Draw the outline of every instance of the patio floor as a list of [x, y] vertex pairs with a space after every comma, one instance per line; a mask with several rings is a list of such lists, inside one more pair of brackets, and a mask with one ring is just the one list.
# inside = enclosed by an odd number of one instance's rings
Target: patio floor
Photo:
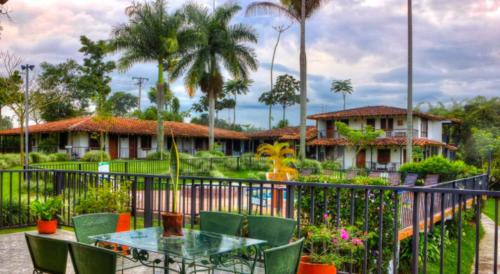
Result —
[[[24, 236], [24, 232], [19, 232], [15, 233], [0, 235], [0, 274], [29, 274], [33, 273], [33, 267], [29, 253]], [[75, 240], [74, 233], [66, 230], [59, 230], [53, 237], [66, 240]], [[153, 273], [152, 268], [144, 267], [138, 267], [122, 272], [129, 274], [133, 273], [136, 274], [149, 274]], [[70, 258], [68, 258], [67, 274], [74, 273]], [[256, 273], [264, 273], [263, 269], [257, 269]], [[224, 274], [228, 272], [216, 271], [217, 274]], [[162, 273], [164, 272], [157, 269], [155, 273]]]

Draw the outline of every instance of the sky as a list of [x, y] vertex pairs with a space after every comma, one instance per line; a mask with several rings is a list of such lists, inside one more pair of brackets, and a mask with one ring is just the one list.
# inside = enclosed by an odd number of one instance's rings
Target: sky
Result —
[[[307, 22], [306, 31], [308, 70], [308, 114], [342, 109], [342, 95], [331, 93], [330, 88], [332, 80], [352, 79], [354, 94], [347, 97], [347, 107], [374, 105], [406, 106], [407, 45], [406, 0], [326, 0], [322, 8]], [[444, 102], [468, 98], [478, 95], [490, 97], [500, 95], [500, 0], [414, 0], [414, 104]], [[2, 29], [0, 41], [0, 51], [9, 51], [23, 58], [24, 62], [38, 66], [41, 62], [58, 63], [70, 59], [81, 60], [79, 37], [85, 35], [94, 40], [109, 38], [112, 27], [127, 21], [124, 10], [132, 2], [124, 0], [10, 0], [8, 4], [11, 20], [1, 19]], [[242, 10], [232, 22], [252, 25], [260, 41], [253, 45], [259, 62], [259, 68], [249, 76], [254, 82], [248, 95], [238, 97], [237, 122], [267, 128], [267, 107], [257, 102], [260, 94], [270, 89], [270, 66], [273, 48], [277, 35], [272, 26], [292, 24], [290, 29], [285, 32], [277, 49], [274, 75], [290, 74], [299, 80], [299, 26], [285, 18], [275, 15], [244, 16], [244, 10], [251, 0], [239, 0]], [[113, 72], [112, 91], [125, 91], [137, 95], [138, 90], [132, 77], [148, 77], [146, 90], [156, 82], [156, 66], [153, 62], [134, 65], [128, 72]], [[183, 110], [189, 110], [192, 104], [196, 102], [200, 92], [193, 98], [188, 97], [181, 78], [173, 84], [174, 94], [180, 99]], [[299, 109], [296, 105], [287, 111], [287, 117], [292, 125], [299, 124]], [[177, 10], [189, 1], [170, 0], [169, 11]], [[281, 109], [274, 107], [275, 123], [281, 118]], [[192, 0], [203, 5], [212, 6], [212, 0]], [[221, 111], [218, 117], [228, 119], [229, 111]], [[151, 102], [143, 95], [142, 106], [146, 107]], [[216, 0], [215, 5], [223, 5], [225, 1]]]

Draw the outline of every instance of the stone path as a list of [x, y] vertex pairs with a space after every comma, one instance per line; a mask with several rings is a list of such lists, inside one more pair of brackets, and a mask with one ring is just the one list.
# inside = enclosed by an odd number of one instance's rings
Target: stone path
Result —
[[[15, 233], [0, 235], [0, 274], [33, 274], [33, 268], [31, 260], [24, 236], [24, 232]], [[59, 231], [52, 236], [54, 237], [66, 240], [76, 240], [73, 232], [62, 230], [57, 230]], [[128, 274], [149, 274], [153, 273], [152, 268], [144, 267], [138, 267], [122, 272]], [[70, 274], [74, 273], [71, 261], [68, 254], [68, 264], [66, 273]], [[227, 272], [220, 272], [216, 271], [215, 274], [223, 274]], [[263, 273], [263, 271], [259, 269], [256, 273]], [[158, 270], [154, 273], [164, 273]]]
[[[495, 228], [499, 231], [500, 236], [500, 226], [495, 227], [495, 222], [483, 213], [481, 216], [481, 222], [485, 232], [484, 236], [480, 243], [479, 258], [480, 256], [479, 265], [479, 273], [483, 274], [488, 274], [493, 273], [494, 257], [494, 239]], [[500, 242], [499, 244], [499, 248], [497, 251], [498, 257], [499, 262], [500, 260]], [[500, 265], [496, 265], [498, 272], [500, 272]], [[474, 264], [473, 266], [472, 273], [474, 273]]]

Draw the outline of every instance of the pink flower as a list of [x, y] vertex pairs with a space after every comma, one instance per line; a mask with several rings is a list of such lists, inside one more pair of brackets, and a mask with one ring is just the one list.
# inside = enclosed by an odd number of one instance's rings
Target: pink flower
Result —
[[356, 245], [362, 245], [363, 243], [363, 241], [361, 239], [357, 238], [353, 238], [352, 241], [353, 244]]
[[332, 243], [336, 245], [338, 242], [337, 238], [332, 238]]
[[344, 240], [348, 240], [349, 238], [349, 232], [348, 234], [347, 230], [343, 229], [341, 229], [341, 238]]
[[323, 213], [325, 214], [323, 216], [325, 220], [328, 220], [330, 217], [331, 216], [327, 213]]

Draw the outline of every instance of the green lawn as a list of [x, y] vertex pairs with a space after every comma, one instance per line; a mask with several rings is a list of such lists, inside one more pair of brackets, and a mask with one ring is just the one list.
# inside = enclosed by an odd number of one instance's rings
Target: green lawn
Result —
[[[494, 222], [495, 218], [495, 200], [490, 198], [491, 199], [486, 200], [485, 205], [484, 203], [483, 213], [493, 220]], [[500, 200], [499, 202], [499, 208], [500, 206]], [[500, 212], [499, 213], [500, 215]]]

